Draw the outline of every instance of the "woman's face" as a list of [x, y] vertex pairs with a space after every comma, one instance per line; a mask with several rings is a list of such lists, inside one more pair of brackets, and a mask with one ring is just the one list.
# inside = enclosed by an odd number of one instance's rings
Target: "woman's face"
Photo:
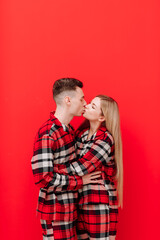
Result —
[[99, 97], [95, 97], [89, 104], [85, 106], [85, 111], [83, 115], [84, 117], [90, 121], [99, 121], [99, 120], [102, 116], [101, 106], [101, 102]]

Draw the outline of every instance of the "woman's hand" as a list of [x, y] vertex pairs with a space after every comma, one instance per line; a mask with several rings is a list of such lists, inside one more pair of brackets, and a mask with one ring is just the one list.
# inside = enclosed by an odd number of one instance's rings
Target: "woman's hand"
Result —
[[92, 183], [100, 183], [103, 181], [101, 180], [96, 179], [101, 177], [101, 171], [95, 171], [97, 172], [93, 172], [89, 174], [84, 175], [83, 177], [82, 175], [83, 185], [84, 185]]

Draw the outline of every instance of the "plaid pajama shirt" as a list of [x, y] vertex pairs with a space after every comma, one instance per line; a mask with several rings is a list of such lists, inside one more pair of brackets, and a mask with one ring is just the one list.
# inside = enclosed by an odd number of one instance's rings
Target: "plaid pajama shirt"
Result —
[[[88, 141], [87, 138], [89, 131], [85, 129], [77, 134], [77, 150], [78, 160], [71, 163], [71, 166], [64, 168], [63, 166], [59, 166], [59, 171], [62, 173], [67, 172], [69, 167], [71, 168], [73, 173], [82, 176], [88, 173], [90, 173], [96, 170], [100, 170], [102, 173], [102, 180], [101, 184], [91, 184], [85, 185], [82, 189], [78, 190], [79, 194], [79, 212], [78, 227], [83, 225], [84, 229], [79, 231], [78, 229], [79, 239], [103, 239], [103, 235], [101, 231], [102, 226], [104, 224], [103, 220], [104, 212], [104, 205], [106, 208], [106, 215], [107, 222], [105, 219], [106, 225], [107, 237], [110, 235], [116, 235], [116, 227], [118, 211], [117, 191], [115, 186], [114, 177], [116, 170], [114, 155], [114, 142], [112, 137], [105, 127], [101, 127]], [[81, 224], [85, 222], [87, 218], [91, 226], [92, 222], [96, 222], [97, 229], [93, 223], [93, 227], [87, 228], [86, 224]], [[93, 237], [91, 232], [94, 228], [96, 232]], [[98, 211], [95, 210], [98, 206], [100, 207]], [[90, 238], [84, 238], [88, 235], [89, 233]], [[99, 223], [97, 223], [97, 219], [99, 219]], [[89, 205], [86, 207], [87, 203]]]
[[75, 149], [75, 139], [74, 132], [71, 126], [68, 128], [60, 123], [58, 119], [54, 115], [54, 111], [50, 115], [50, 119], [44, 123], [38, 132], [35, 139], [33, 156], [31, 161], [33, 173], [36, 185], [40, 188], [39, 192], [39, 196], [37, 209], [38, 215], [40, 219], [54, 221], [63, 221], [67, 222], [77, 220], [77, 213], [76, 206], [78, 194], [77, 190], [82, 188], [83, 184], [81, 176], [71, 175], [71, 170], [68, 166], [66, 174], [60, 174], [56, 166], [58, 164], [65, 166], [67, 162], [71, 162], [75, 160], [76, 156]]

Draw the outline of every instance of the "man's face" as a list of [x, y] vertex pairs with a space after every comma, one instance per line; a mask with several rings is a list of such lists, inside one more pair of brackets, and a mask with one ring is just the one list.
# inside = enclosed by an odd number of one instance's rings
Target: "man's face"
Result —
[[84, 99], [84, 94], [82, 89], [78, 87], [77, 87], [74, 95], [71, 99], [71, 113], [75, 116], [81, 116], [83, 114], [86, 103], [86, 101]]

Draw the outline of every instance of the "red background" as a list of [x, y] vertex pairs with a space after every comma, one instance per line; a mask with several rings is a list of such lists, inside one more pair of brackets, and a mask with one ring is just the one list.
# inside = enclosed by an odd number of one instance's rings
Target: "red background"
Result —
[[[160, 124], [159, 102], [160, 72], [159, 68], [160, 60], [160, 24], [159, 14], [160, 4], [158, 0], [83, 0], [79, 1], [71, 0], [24, 1], [18, 0], [2, 0], [0, 8], [1, 28], [1, 46], [0, 50], [1, 60], [1, 92], [0, 96], [1, 102], [1, 135], [0, 202], [0, 234], [2, 239], [23, 240], [33, 239], [37, 240], [41, 239], [41, 228], [35, 213], [38, 195], [38, 190], [34, 184], [30, 162], [32, 154], [34, 137], [41, 124], [49, 118], [49, 112], [55, 108], [52, 98], [52, 86], [55, 79], [67, 76], [76, 77], [84, 82], [84, 90], [87, 101], [101, 93], [111, 96], [118, 101], [120, 108], [124, 154], [124, 207], [120, 214], [118, 229], [118, 240], [149, 240], [158, 238], [159, 219], [160, 211], [159, 206], [160, 200], [159, 185], [160, 179], [159, 144]], [[76, 117], [72, 125], [77, 126], [80, 120]]]

